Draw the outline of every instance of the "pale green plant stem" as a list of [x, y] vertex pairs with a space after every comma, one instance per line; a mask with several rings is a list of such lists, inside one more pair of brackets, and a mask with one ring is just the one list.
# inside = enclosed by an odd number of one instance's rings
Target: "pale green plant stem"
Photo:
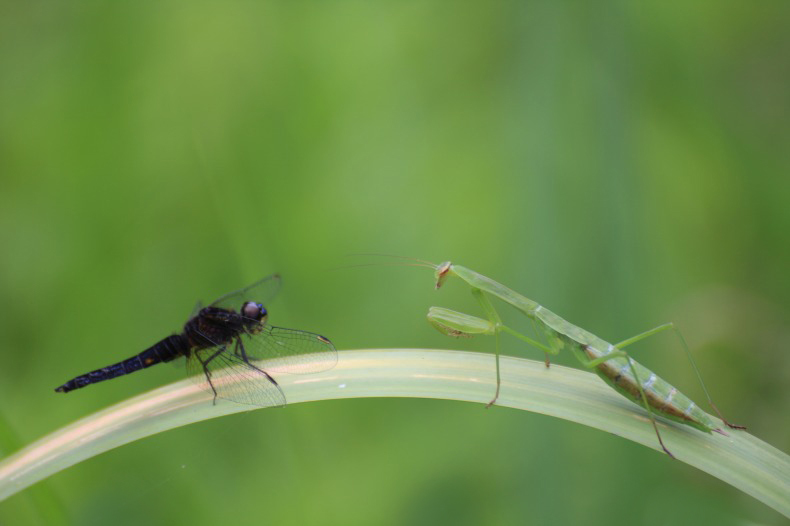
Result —
[[[449, 399], [487, 404], [495, 388], [494, 356], [472, 352], [414, 349], [340, 351], [337, 367], [324, 372], [305, 375], [276, 374], [290, 404], [320, 400], [368, 397], [401, 397]], [[216, 405], [211, 405], [211, 397], [187, 379], [141, 395], [86, 417], [43, 438], [0, 462], [0, 500], [74, 464], [120, 445], [179, 426], [228, 414], [251, 410], [255, 407], [218, 400]], [[621, 396], [593, 374], [555, 365], [547, 369], [543, 362], [503, 356], [501, 360], [502, 390], [496, 405], [551, 415], [600, 429], [655, 449], [659, 447], [645, 411]], [[662, 436], [679, 461], [692, 465], [732, 485], [785, 515], [790, 517], [790, 457], [743, 431], [731, 431], [728, 436], [706, 433], [659, 419]], [[67, 404], [69, 396], [53, 395], [53, 403]], [[665, 456], [669, 470], [675, 461]]]

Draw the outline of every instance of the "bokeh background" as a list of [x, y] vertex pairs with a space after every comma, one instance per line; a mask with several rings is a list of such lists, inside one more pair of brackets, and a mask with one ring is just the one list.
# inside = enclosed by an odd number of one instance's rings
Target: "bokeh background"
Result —
[[[790, 5], [786, 2], [474, 2], [172, 2], [3, 2], [0, 7], [0, 445], [3, 455], [94, 411], [184, 376], [178, 367], [163, 366], [63, 396], [51, 390], [70, 377], [130, 356], [180, 327], [194, 305], [276, 271], [284, 276], [284, 289], [270, 308], [273, 323], [328, 334], [340, 349], [395, 347], [458, 348], [491, 352], [492, 340], [451, 341], [423, 321], [430, 304], [477, 312], [472, 299], [459, 283], [434, 292], [430, 270], [403, 266], [352, 266], [387, 260], [347, 254], [378, 252], [465, 264], [514, 288], [604, 338], [615, 342], [669, 320], [681, 326], [717, 403], [733, 421], [786, 452], [790, 444], [789, 393], [790, 289], [790, 148]], [[142, 440], [83, 462], [1, 503], [0, 523], [5, 524], [534, 524], [780, 524], [781, 516], [716, 479], [647, 448], [582, 426], [535, 414], [439, 400], [367, 399], [297, 405], [204, 422]], [[637, 357], [700, 402], [705, 400], [680, 347], [670, 334], [639, 345]], [[541, 360], [541, 354], [504, 338], [505, 352]]]

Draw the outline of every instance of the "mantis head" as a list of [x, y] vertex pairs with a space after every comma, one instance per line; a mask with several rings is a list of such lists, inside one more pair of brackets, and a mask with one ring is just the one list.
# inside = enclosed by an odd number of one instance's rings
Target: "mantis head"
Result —
[[435, 288], [438, 289], [442, 286], [447, 276], [450, 272], [452, 268], [452, 263], [449, 261], [442, 263], [436, 268], [435, 276], [436, 274], [436, 283]]

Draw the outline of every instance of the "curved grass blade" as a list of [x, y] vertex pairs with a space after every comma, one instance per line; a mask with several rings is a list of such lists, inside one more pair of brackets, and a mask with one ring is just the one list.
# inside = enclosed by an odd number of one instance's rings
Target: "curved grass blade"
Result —
[[[46, 477], [93, 456], [138, 439], [201, 420], [254, 409], [254, 407], [218, 400], [216, 405], [211, 404], [211, 395], [187, 379], [141, 395], [84, 418], [45, 437], [0, 462], [0, 501]], [[369, 397], [401, 397], [449, 399], [486, 404], [496, 380], [491, 367], [491, 355], [470, 352], [414, 349], [342, 351], [336, 368], [306, 376], [284, 374], [276, 376], [290, 404], [318, 400]], [[555, 365], [547, 371], [543, 362], [503, 356], [502, 390], [498, 405], [554, 416], [602, 430], [658, 450], [652, 428], [646, 424], [648, 418], [646, 412], [618, 394], [593, 374]], [[678, 459], [728, 483], [790, 518], [790, 457], [746, 432], [733, 433], [728, 436], [707, 433], [659, 419], [662, 434]]]

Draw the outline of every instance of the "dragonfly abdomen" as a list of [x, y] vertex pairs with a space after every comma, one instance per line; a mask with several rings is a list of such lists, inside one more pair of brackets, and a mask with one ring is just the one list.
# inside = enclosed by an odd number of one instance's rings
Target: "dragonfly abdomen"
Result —
[[167, 362], [188, 353], [190, 346], [183, 335], [171, 335], [137, 355], [117, 363], [90, 372], [76, 377], [72, 379], [55, 389], [56, 392], [68, 392], [95, 383], [114, 378], [146, 368], [161, 362]]

